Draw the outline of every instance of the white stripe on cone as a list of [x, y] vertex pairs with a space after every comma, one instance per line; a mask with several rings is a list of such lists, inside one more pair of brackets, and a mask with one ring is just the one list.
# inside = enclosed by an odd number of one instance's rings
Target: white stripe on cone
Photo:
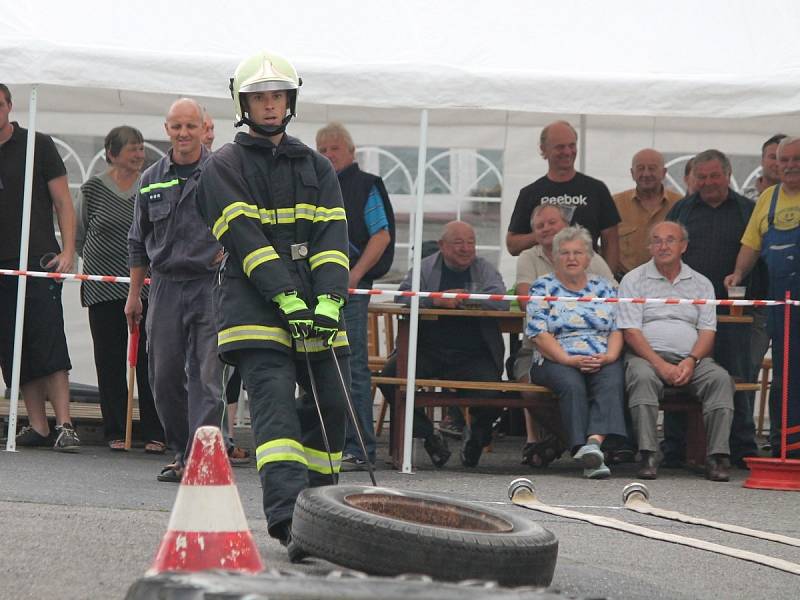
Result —
[[168, 530], [175, 531], [208, 532], [226, 532], [249, 531], [248, 526], [236, 487], [232, 485], [220, 486], [203, 486], [181, 485], [178, 491], [168, 526]]

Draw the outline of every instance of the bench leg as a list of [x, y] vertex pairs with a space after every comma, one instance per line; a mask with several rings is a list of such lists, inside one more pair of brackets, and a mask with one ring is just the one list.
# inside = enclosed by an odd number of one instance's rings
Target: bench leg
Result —
[[706, 435], [702, 412], [700, 405], [687, 410], [686, 456], [687, 465], [694, 468], [700, 468], [704, 467], [706, 454]]

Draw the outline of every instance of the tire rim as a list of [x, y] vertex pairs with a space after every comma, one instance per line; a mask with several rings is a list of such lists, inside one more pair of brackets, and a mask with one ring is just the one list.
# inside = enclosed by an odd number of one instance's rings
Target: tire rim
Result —
[[374, 514], [417, 524], [477, 532], [496, 533], [510, 533], [514, 528], [511, 522], [497, 516], [462, 506], [425, 499], [386, 494], [359, 494], [346, 495], [344, 502], [351, 507]]

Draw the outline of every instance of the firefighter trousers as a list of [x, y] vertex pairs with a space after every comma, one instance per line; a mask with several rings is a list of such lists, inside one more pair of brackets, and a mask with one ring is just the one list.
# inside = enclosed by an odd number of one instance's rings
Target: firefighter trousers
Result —
[[[255, 440], [257, 466], [262, 486], [263, 507], [271, 537], [279, 537], [284, 523], [291, 520], [296, 498], [304, 488], [337, 484], [344, 444], [346, 415], [346, 399], [330, 351], [326, 350], [327, 357], [311, 361], [312, 368], [331, 453], [330, 460], [325, 448], [320, 421], [312, 395], [310, 382], [304, 358], [269, 349], [244, 349], [236, 352], [233, 358], [239, 369], [249, 398], [252, 428]], [[349, 366], [347, 357], [338, 357], [345, 383], [349, 387]], [[296, 398], [296, 384], [300, 385], [305, 393]]]

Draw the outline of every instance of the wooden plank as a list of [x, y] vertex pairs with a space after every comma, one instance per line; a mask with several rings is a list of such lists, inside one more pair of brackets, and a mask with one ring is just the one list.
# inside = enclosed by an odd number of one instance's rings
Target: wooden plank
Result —
[[[70, 402], [70, 416], [73, 421], [95, 421], [102, 422], [102, 416], [99, 404], [94, 403], [76, 402]], [[3, 398], [0, 401], [0, 416], [5, 417], [9, 415], [10, 407], [10, 400]], [[27, 418], [27, 412], [24, 402], [20, 401], [18, 405], [18, 416], [22, 418]], [[55, 413], [50, 403], [46, 403], [45, 407], [48, 418], [55, 418]], [[133, 417], [134, 421], [139, 421], [139, 412], [138, 405], [134, 405], [133, 412]]]
[[[437, 387], [454, 389], [509, 391], [552, 393], [549, 389], [538, 385], [518, 382], [502, 381], [491, 382], [473, 381], [445, 380], [439, 379], [416, 379], [416, 385], [420, 387]], [[405, 386], [407, 382], [406, 378], [379, 376], [372, 376], [372, 382], [378, 384], [398, 385]]]
[[[435, 379], [416, 379], [415, 384], [419, 387], [437, 387], [453, 389], [509, 391], [544, 393], [553, 393], [548, 388], [539, 385], [526, 383], [505, 381], [493, 382], [447, 380]], [[373, 376], [371, 381], [375, 384], [381, 384], [405, 386], [407, 382], [406, 378], [381, 376]], [[736, 391], [758, 391], [761, 385], [757, 383], [736, 383]]]

